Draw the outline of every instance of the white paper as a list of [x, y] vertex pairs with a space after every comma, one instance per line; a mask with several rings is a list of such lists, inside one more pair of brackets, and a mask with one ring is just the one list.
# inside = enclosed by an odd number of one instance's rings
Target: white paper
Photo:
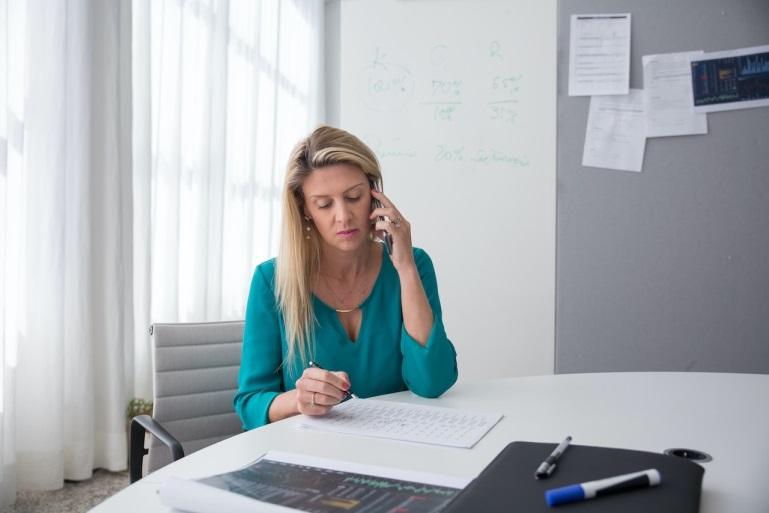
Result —
[[631, 89], [628, 96], [595, 96], [591, 98], [583, 155], [582, 165], [587, 166], [641, 172], [645, 147], [645, 121], [643, 91], [639, 89]]
[[277, 505], [261, 502], [242, 495], [206, 485], [193, 480], [177, 478], [170, 478], [165, 480], [158, 490], [160, 501], [165, 505], [176, 510], [192, 513], [215, 513], [219, 512], [238, 513], [253, 513], [254, 511], [274, 513], [294, 513], [298, 510]]
[[695, 113], [692, 107], [693, 99], [690, 66], [690, 58], [704, 53], [701, 51], [642, 56], [646, 118], [646, 137], [675, 136], [693, 134], [704, 134], [708, 132], [707, 115], [703, 113]]
[[406, 403], [367, 399], [365, 400], [350, 400], [334, 408], [329, 414], [322, 416], [303, 416], [300, 426], [308, 428], [350, 434], [455, 447], [471, 448], [502, 418], [501, 414], [480, 413], [441, 407], [418, 405]]
[[569, 96], [628, 94], [629, 88], [631, 27], [631, 14], [588, 14], [571, 16], [569, 70]]
[[[172, 508], [193, 513], [217, 513], [224, 511], [231, 513], [249, 513], [255, 511], [277, 513], [297, 512], [303, 510], [272, 503], [247, 496], [247, 492], [236, 486], [229, 485], [227, 490], [197, 480], [176, 478], [172, 477], [164, 481], [159, 490], [159, 496], [162, 503]], [[246, 469], [262, 460], [268, 460], [317, 469], [321, 469], [434, 486], [453, 488], [460, 490], [468, 485], [472, 477], [466, 478], [392, 468], [314, 457], [300, 454], [277, 452], [268, 452], [257, 460], [233, 472]], [[248, 483], [249, 488], [253, 487], [257, 492], [257, 496], [281, 495], [281, 490], [273, 489], [259, 493], [260, 484], [258, 479]], [[292, 484], [303, 488], [301, 483], [286, 483], [290, 487], [283, 492], [290, 495], [302, 492], [290, 489]]]
[[769, 45], [702, 54], [691, 60], [691, 74], [694, 111], [701, 113], [769, 106]]

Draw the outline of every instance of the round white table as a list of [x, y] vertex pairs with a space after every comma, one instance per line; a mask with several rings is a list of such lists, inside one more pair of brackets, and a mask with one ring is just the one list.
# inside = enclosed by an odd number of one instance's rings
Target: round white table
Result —
[[149, 475], [92, 509], [93, 513], [142, 512], [146, 513], [171, 511], [160, 502], [156, 492], [166, 477], [198, 478], [239, 468], [271, 450], [301, 453], [320, 457], [466, 477], [475, 476], [512, 440], [558, 443], [567, 435], [572, 435], [574, 444], [606, 446], [659, 452], [667, 448], [680, 447], [701, 450], [711, 455], [713, 460], [703, 464], [705, 469], [700, 512], [705, 513], [753, 513], [769, 509], [769, 375], [714, 373], [601, 373], [524, 377], [458, 383], [439, 399], [424, 399], [407, 392], [386, 395], [381, 399], [501, 413], [505, 416], [473, 449], [459, 449], [299, 429], [296, 417], [241, 434], [192, 454]]

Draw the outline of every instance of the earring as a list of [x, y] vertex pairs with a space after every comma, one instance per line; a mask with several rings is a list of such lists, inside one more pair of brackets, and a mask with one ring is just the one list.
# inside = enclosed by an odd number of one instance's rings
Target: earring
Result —
[[306, 239], [308, 240], [311, 238], [309, 233], [311, 230], [311, 226], [308, 222], [312, 219], [307, 216], [304, 216], [304, 218], [308, 223], [306, 227], [306, 231], [308, 232], [306, 235]]

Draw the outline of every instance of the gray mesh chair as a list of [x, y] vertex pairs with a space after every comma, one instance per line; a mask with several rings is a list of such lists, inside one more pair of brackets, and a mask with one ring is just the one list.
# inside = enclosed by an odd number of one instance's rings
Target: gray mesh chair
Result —
[[[135, 417], [131, 424], [129, 472], [132, 483], [141, 478], [144, 454], [149, 453], [147, 471], [151, 472], [190, 453], [242, 432], [241, 423], [233, 408], [233, 399], [237, 385], [237, 377], [240, 363], [244, 321], [227, 322], [154, 324], [150, 331], [152, 335], [154, 390], [152, 417], [145, 415]], [[145, 435], [148, 431], [152, 435], [149, 450], [145, 449]]]

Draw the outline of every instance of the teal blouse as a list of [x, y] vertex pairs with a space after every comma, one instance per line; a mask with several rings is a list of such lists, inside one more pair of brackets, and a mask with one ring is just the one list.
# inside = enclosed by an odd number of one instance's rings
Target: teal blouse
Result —
[[[422, 249], [414, 248], [415, 262], [434, 316], [434, 323], [426, 346], [422, 346], [406, 332], [403, 323], [399, 277], [388, 255], [384, 251], [380, 270], [369, 297], [361, 304], [362, 318], [358, 339], [354, 342], [350, 340], [334, 310], [313, 295], [313, 305], [316, 318], [314, 359], [326, 369], [346, 371], [350, 378], [351, 391], [360, 397], [369, 397], [408, 389], [423, 397], [436, 397], [445, 392], [457, 379], [456, 352], [445, 332], [434, 269], [431, 259]], [[239, 387], [234, 399], [235, 408], [246, 430], [267, 424], [270, 404], [279, 393], [295, 388], [295, 383], [304, 370], [298, 359], [281, 365], [287, 352], [284, 321], [275, 300], [274, 289], [275, 260], [271, 259], [257, 266], [252, 279], [246, 313], [241, 364], [238, 379]]]

